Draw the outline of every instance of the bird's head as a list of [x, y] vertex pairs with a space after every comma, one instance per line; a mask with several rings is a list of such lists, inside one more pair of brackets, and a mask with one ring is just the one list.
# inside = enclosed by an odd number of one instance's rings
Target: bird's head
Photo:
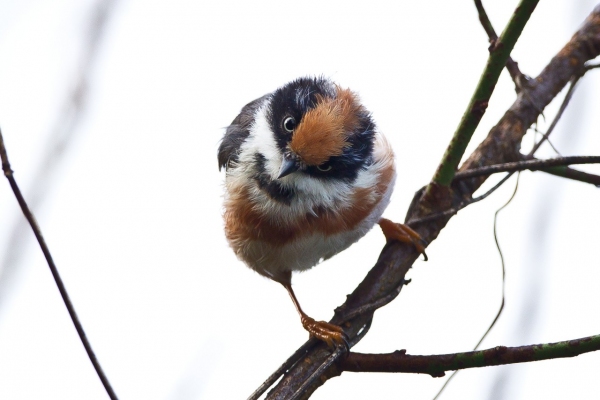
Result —
[[331, 191], [342, 186], [350, 189], [360, 171], [367, 168], [373, 160], [373, 151], [376, 129], [369, 113], [360, 103], [357, 95], [348, 89], [344, 89], [327, 79], [310, 77], [297, 79], [266, 95], [247, 104], [229, 126], [219, 148], [219, 167], [227, 167], [230, 184], [244, 186], [249, 182], [255, 182], [261, 190], [277, 201], [288, 204], [300, 191], [331, 197]]
[[269, 130], [263, 134], [272, 136], [277, 147], [279, 160], [269, 161], [280, 161], [280, 166], [274, 178], [280, 180], [294, 173], [307, 174], [313, 177], [327, 179], [332, 178], [353, 179], [370, 157], [373, 145], [374, 125], [369, 114], [359, 101], [357, 95], [348, 89], [344, 89], [323, 78], [300, 78], [278, 89], [269, 97], [266, 112]]

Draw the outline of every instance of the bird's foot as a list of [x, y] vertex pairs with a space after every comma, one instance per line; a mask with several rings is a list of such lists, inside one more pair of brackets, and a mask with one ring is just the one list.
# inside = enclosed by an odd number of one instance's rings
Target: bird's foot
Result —
[[387, 241], [394, 240], [413, 245], [418, 252], [424, 256], [424, 260], [427, 262], [428, 258], [425, 252], [425, 248], [428, 244], [420, 235], [408, 226], [400, 223], [396, 223], [384, 218], [380, 218], [379, 224]]
[[309, 332], [310, 336], [326, 342], [329, 347], [336, 348], [339, 346], [343, 346], [347, 350], [349, 350], [348, 338], [341, 327], [324, 321], [316, 321], [312, 318], [304, 314], [301, 319], [302, 324], [305, 330]]

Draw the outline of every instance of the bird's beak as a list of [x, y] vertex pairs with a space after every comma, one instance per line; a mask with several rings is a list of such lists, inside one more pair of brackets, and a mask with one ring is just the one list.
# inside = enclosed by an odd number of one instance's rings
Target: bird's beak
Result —
[[278, 174], [277, 179], [280, 179], [292, 173], [297, 171], [299, 168], [299, 166], [295, 158], [291, 157], [291, 156], [287, 154], [283, 156], [281, 167]]

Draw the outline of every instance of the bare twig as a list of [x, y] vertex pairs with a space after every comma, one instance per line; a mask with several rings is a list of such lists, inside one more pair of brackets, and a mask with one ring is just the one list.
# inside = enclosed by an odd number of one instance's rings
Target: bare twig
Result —
[[477, 197], [465, 200], [455, 207], [445, 211], [427, 215], [423, 217], [411, 219], [405, 223], [411, 226], [435, 220], [441, 218], [445, 218], [450, 217], [456, 214], [461, 210], [467, 206], [485, 199], [489, 196], [505, 183], [512, 175], [512, 171], [505, 176], [495, 185], [485, 193]]
[[[573, 95], [576, 84], [581, 77], [588, 71], [600, 67], [600, 64], [589, 64], [578, 70], [574, 71], [574, 75], [571, 77], [569, 89], [563, 101], [559, 110], [547, 131], [540, 140], [525, 157], [531, 159], [540, 146], [545, 141], [552, 145], [548, 139], [562, 116], [565, 109]], [[550, 166], [540, 171], [557, 176], [590, 184], [600, 187], [600, 176], [595, 175], [572, 169], [566, 166]], [[482, 200], [490, 195], [501, 186], [507, 180], [511, 177], [514, 172], [512, 171], [500, 181], [500, 182], [482, 196], [464, 201], [458, 206], [449, 210], [443, 212], [430, 215], [414, 220], [412, 220], [408, 223], [420, 223], [446, 216], [455, 214], [461, 209], [475, 202]], [[462, 172], [473, 171], [478, 170], [465, 170], [463, 165], [463, 171], [455, 174], [455, 181], [467, 178]], [[541, 113], [542, 111], [535, 104], [531, 104]], [[526, 93], [528, 100], [533, 103], [530, 95]]]
[[422, 373], [437, 377], [444, 376], [445, 371], [511, 364], [562, 358], [574, 357], [586, 353], [600, 350], [600, 335], [553, 343], [515, 347], [500, 346], [486, 350], [452, 354], [423, 356], [414, 356], [406, 354], [405, 350], [398, 351], [386, 354], [372, 354], [350, 353], [347, 358], [340, 362], [343, 371], [360, 372], [389, 372]]
[[589, 64], [584, 66], [572, 76], [569, 88], [557, 113], [547, 131], [543, 136], [533, 147], [528, 155], [529, 158], [536, 152], [545, 141], [548, 141], [549, 136], [553, 131], [568, 105], [574, 93], [576, 86], [580, 79], [584, 76], [586, 72], [600, 67], [600, 64]]
[[42, 235], [41, 231], [22, 194], [13, 175], [4, 143], [1, 131], [0, 132], [0, 156], [2, 163], [2, 169], [6, 178], [7, 178], [20, 207], [32, 230], [37, 240], [47, 262], [64, 303], [82, 343], [95, 370], [111, 400], [117, 400], [117, 397], [98, 361], [95, 354], [92, 349], [74, 308], [46, 243]]
[[[534, 147], [525, 158], [531, 159], [533, 155], [540, 147], [544, 140], [549, 142], [548, 138], [555, 128], [571, 98], [574, 92], [575, 85], [580, 78], [588, 71], [600, 67], [600, 64], [587, 65], [573, 76], [578, 79], [571, 78], [571, 83], [567, 94], [564, 98], [558, 113], [555, 116], [549, 128], [542, 138]], [[564, 165], [558, 166], [548, 166], [543, 169], [536, 169], [543, 172], [569, 179], [591, 184], [600, 188], [600, 176], [572, 169]], [[407, 224], [414, 224], [426, 222], [436, 219], [454, 215], [462, 209], [471, 204], [484, 199], [490, 195], [501, 186], [507, 180], [511, 177], [514, 171], [510, 171], [502, 180], [482, 196], [464, 201], [459, 205], [455, 207], [445, 211], [410, 220]], [[471, 178], [479, 175], [474, 171], [484, 171], [481, 169], [474, 169], [456, 173], [454, 181], [465, 179], [472, 173]], [[496, 167], [515, 163], [508, 163], [494, 166]], [[515, 171], [521, 170], [517, 168]], [[504, 172], [500, 170], [496, 172]], [[482, 175], [487, 177], [487, 174]]]
[[591, 184], [597, 187], [600, 187], [600, 176], [592, 174], [577, 170], [564, 166], [553, 167], [547, 168], [542, 171], [553, 175], [577, 181]]
[[[474, 0], [475, 5], [478, 12], [479, 19], [483, 28], [488, 36], [489, 42], [493, 47], [498, 38], [498, 37], [484, 8], [481, 0]], [[525, 75], [520, 70], [517, 63], [509, 56], [506, 63], [506, 67], [518, 91], [527, 79]]]
[[[521, 0], [500, 38], [495, 41], [494, 45], [490, 50], [490, 54], [485, 68], [478, 83], [477, 87], [445, 153], [432, 179], [432, 183], [445, 187], [450, 185], [456, 170], [470, 140], [486, 110], [489, 100], [499, 78], [501, 72], [505, 65], [512, 50], [524, 27], [537, 5], [538, 0]], [[426, 192], [430, 197], [434, 188], [430, 184]]]
[[[559, 110], [547, 131], [540, 140], [525, 157], [531, 159], [544, 141], [548, 141], [551, 144], [548, 138], [556, 126], [573, 95], [576, 84], [581, 77], [588, 71], [600, 67], [600, 64], [591, 64], [583, 66], [585, 67], [575, 72], [571, 79], [569, 89], [563, 101]], [[592, 184], [597, 187], [600, 187], [600, 176], [572, 169], [566, 166], [563, 165], [559, 166], [548, 166], [540, 171], [569, 179]], [[512, 171], [500, 181], [500, 182], [482, 196], [464, 201], [458, 206], [445, 211], [409, 221], [409, 224], [416, 223], [420, 223], [447, 216], [455, 215], [458, 211], [475, 202], [482, 200], [490, 195], [501, 186], [507, 180], [511, 177], [514, 171]], [[471, 173], [480, 169], [474, 169], [456, 173], [454, 180], [466, 179], [467, 176], [462, 174], [467, 172]], [[543, 111], [533, 105], [540, 113]], [[528, 99], [533, 103], [531, 97], [527, 95]], [[473, 177], [478, 175], [474, 174]]]
[[[527, 95], [520, 93], [516, 101], [500, 121], [490, 132], [487, 138], [480, 144], [478, 148], [465, 162], [459, 170], [463, 171], [489, 165], [512, 161], [518, 161], [521, 156], [518, 151], [522, 137], [539, 116], [541, 109], [545, 108], [574, 76], [581, 73], [582, 69], [587, 70], [585, 63], [594, 58], [600, 53], [600, 7], [597, 6], [583, 26], [553, 59], [549, 64], [535, 80], [535, 85], [529, 90]], [[479, 178], [466, 181], [469, 187], [478, 187], [485, 179]], [[491, 151], [494, 147], [501, 150], [497, 155], [493, 155]], [[510, 159], [502, 158], [506, 155], [510, 155]], [[531, 99], [535, 99], [535, 105]]]
[[595, 164], [600, 163], [600, 156], [572, 156], [543, 160], [536, 159], [493, 165], [465, 171], [459, 172], [455, 175], [454, 181], [458, 181], [479, 176], [488, 176], [495, 173], [510, 172], [497, 184], [481, 196], [463, 201], [457, 206], [441, 212], [410, 220], [406, 223], [410, 226], [454, 215], [467, 206], [486, 198], [494, 192], [511, 177], [514, 172], [525, 170], [539, 171], [569, 179], [591, 184], [600, 188], [600, 176], [584, 172], [567, 167], [567, 165], [576, 164]]
[[567, 157], [561, 157], [543, 160], [533, 159], [487, 166], [459, 172], [455, 176], [455, 181], [481, 176], [488, 176], [495, 173], [506, 172], [513, 172], [527, 170], [535, 171], [548, 169], [549, 167], [562, 166], [577, 164], [596, 164], [600, 163], [600, 156], [571, 156]]
[[546, 132], [542, 137], [533, 147], [528, 155], [528, 156], [532, 156], [548, 138], [553, 131], [563, 114], [571, 99], [575, 89], [576, 85], [581, 77], [584, 75], [580, 74], [576, 74], [571, 80], [570, 86], [560, 107], [555, 117]]

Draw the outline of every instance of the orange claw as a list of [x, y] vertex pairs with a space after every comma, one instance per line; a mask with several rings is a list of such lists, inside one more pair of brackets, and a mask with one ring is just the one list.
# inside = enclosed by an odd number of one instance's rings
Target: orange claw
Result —
[[329, 347], [336, 348], [339, 346], [344, 346], [347, 352], [349, 349], [347, 337], [342, 328], [339, 326], [322, 321], [316, 321], [310, 317], [302, 310], [293, 290], [290, 283], [282, 283], [288, 292], [300, 316], [302, 325], [305, 330], [309, 332], [310, 336], [326, 342]]
[[346, 335], [341, 327], [324, 321], [316, 321], [305, 314], [301, 316], [302, 327], [309, 332], [310, 336], [314, 337], [327, 343], [328, 347], [335, 348], [339, 346], [343, 346], [347, 349], [349, 348]]
[[394, 240], [413, 245], [418, 252], [424, 256], [424, 260], [427, 262], [428, 258], [425, 252], [425, 248], [428, 243], [416, 232], [408, 226], [400, 223], [396, 223], [384, 218], [380, 218], [379, 224], [387, 241]]

